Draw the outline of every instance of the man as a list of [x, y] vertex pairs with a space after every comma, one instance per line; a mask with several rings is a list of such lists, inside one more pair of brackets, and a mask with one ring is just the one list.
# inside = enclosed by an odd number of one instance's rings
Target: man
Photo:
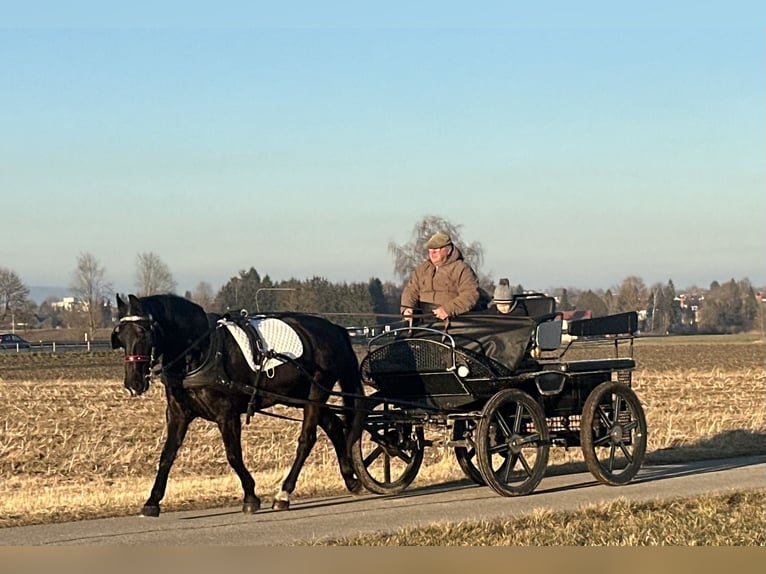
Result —
[[406, 317], [412, 316], [413, 310], [420, 302], [437, 306], [432, 313], [437, 319], [442, 320], [467, 312], [474, 308], [480, 297], [478, 280], [474, 271], [464, 260], [461, 251], [453, 244], [449, 235], [440, 232], [433, 235], [426, 244], [428, 251], [428, 259], [417, 266], [403, 291], [401, 299], [402, 314]]

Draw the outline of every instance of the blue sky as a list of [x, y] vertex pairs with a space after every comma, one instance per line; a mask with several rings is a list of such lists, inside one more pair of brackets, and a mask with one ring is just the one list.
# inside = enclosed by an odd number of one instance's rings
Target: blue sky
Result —
[[92, 253], [106, 269], [108, 279], [122, 292], [133, 290], [136, 254], [154, 251], [169, 265], [182, 292], [205, 280], [217, 289], [230, 277], [251, 266], [276, 280], [322, 276], [334, 281], [394, 280], [389, 242], [408, 243], [414, 224], [429, 214], [460, 224], [464, 240], [481, 242], [486, 255], [482, 272], [541, 290], [557, 287], [608, 288], [635, 274], [648, 285], [672, 279], [678, 288], [747, 277], [757, 286], [766, 286], [765, 61], [764, 10], [754, 2], [643, 4], [627, 10], [611, 3], [540, 3], [471, 3], [469, 13], [448, 2], [385, 3], [386, 11], [364, 3], [215, 3], [215, 11], [196, 3], [130, 3], [130, 7], [104, 8], [101, 2], [33, 3], [5, 9], [0, 29], [0, 216], [4, 238], [0, 246], [0, 266], [14, 270], [28, 286], [69, 285], [79, 253]]

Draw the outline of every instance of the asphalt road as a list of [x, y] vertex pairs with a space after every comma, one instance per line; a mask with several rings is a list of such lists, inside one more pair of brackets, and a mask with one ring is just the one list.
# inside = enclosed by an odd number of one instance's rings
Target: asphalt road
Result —
[[684, 497], [743, 488], [766, 488], [766, 455], [644, 467], [630, 484], [617, 488], [599, 484], [590, 473], [545, 477], [533, 494], [522, 497], [507, 498], [495, 494], [487, 487], [476, 486], [464, 481], [441, 485], [410, 489], [397, 496], [362, 495], [303, 500], [295, 499], [291, 510], [286, 512], [263, 510], [254, 515], [243, 515], [238, 507], [163, 513], [159, 518], [125, 517], [0, 529], [0, 545], [28, 546], [60, 545], [287, 545], [303, 540], [318, 540], [441, 522], [515, 517], [542, 508], [553, 510], [575, 510], [586, 505], [624, 498], [636, 501]]

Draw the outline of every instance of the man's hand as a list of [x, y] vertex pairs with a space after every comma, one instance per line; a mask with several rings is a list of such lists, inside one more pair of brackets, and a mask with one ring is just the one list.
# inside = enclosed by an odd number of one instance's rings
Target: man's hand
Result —
[[444, 307], [441, 307], [441, 306], [432, 311], [434, 315], [437, 319], [442, 320], [446, 320], [449, 316], [449, 315], [444, 308]]

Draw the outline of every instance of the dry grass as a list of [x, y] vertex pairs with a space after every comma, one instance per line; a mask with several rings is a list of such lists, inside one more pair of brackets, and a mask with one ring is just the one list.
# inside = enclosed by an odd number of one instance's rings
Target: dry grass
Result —
[[[0, 527], [137, 513], [148, 494], [164, 438], [164, 394], [161, 385], [154, 385], [146, 396], [131, 399], [122, 388], [120, 354], [116, 353], [79, 353], [78, 357], [0, 356], [0, 402], [4, 407], [0, 422]], [[716, 343], [664, 344], [638, 341], [635, 356], [640, 367], [634, 374], [634, 387], [645, 408], [649, 428], [648, 463], [766, 452], [764, 345], [733, 338]], [[163, 510], [240, 504], [241, 492], [237, 479], [227, 464], [216, 426], [203, 421], [194, 422], [172, 471]], [[294, 453], [300, 423], [260, 416], [244, 428], [245, 462], [253, 472], [264, 504], [277, 491]], [[301, 475], [294, 498], [344, 492], [334, 452], [322, 434]], [[463, 479], [450, 450], [430, 449], [415, 485]], [[552, 449], [551, 472], [564, 465], [583, 461], [579, 449]], [[299, 411], [282, 409], [284, 413], [298, 417]]]
[[366, 535], [350, 538], [317, 541], [312, 544], [326, 546], [760, 546], [765, 545], [764, 522], [764, 509], [766, 494], [761, 490], [714, 495], [663, 502], [634, 503], [624, 500], [591, 506], [576, 512], [556, 512], [540, 510], [518, 519], [435, 524], [426, 527], [401, 529], [392, 533]]

